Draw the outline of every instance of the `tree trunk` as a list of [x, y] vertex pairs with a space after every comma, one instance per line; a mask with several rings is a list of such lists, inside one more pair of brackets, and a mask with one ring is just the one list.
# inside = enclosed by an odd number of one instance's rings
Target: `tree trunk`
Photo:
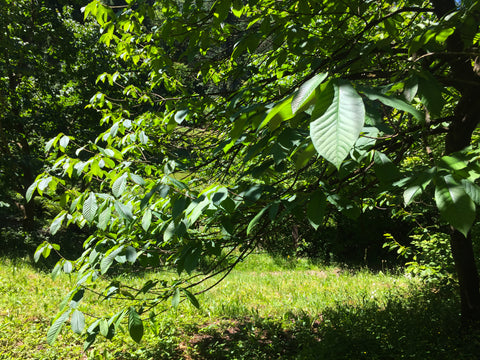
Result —
[[[471, 234], [466, 237], [457, 230], [452, 229], [450, 243], [453, 256], [458, 277], [461, 299], [461, 307], [462, 321], [464, 325], [468, 325], [480, 321], [480, 287], [478, 271], [476, 264], [472, 243]], [[475, 99], [480, 90], [480, 85], [478, 89], [472, 89], [471, 94], [463, 96], [456, 109], [456, 113], [455, 120], [450, 126], [445, 145], [446, 154], [450, 154], [454, 152], [459, 151], [470, 145], [472, 133], [476, 127], [480, 122], [480, 107], [479, 102]]]
[[[456, 30], [447, 40], [447, 54], [450, 53], [446, 61], [450, 68], [450, 78], [455, 81], [455, 88], [461, 93], [461, 98], [455, 110], [454, 119], [449, 127], [445, 142], [445, 151], [447, 155], [463, 149], [471, 144], [472, 133], [480, 122], [480, 103], [477, 98], [480, 91], [480, 78], [473, 67], [470, 57], [465, 55], [456, 55], [468, 52], [462, 39], [461, 26], [458, 26]], [[450, 243], [460, 286], [462, 323], [465, 325], [480, 323], [480, 287], [478, 270], [476, 264], [472, 243], [471, 234], [466, 237], [457, 230], [452, 229]], [[440, 18], [451, 12], [456, 10], [455, 0], [432, 0], [436, 15]]]

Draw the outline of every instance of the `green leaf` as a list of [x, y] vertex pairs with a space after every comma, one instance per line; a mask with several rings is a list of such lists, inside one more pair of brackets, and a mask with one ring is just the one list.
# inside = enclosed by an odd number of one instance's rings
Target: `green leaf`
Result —
[[73, 268], [72, 262], [67, 260], [66, 260], [63, 266], [63, 269], [64, 273], [68, 274], [72, 272]]
[[128, 261], [133, 264], [136, 261], [137, 257], [137, 252], [135, 248], [131, 246], [128, 246], [126, 249], [125, 253], [127, 261]]
[[137, 184], [143, 186], [147, 185], [146, 184], [145, 180], [140, 176], [136, 174], [130, 173], [129, 175], [132, 181]]
[[175, 224], [172, 220], [168, 225], [164, 231], [163, 236], [163, 238], [164, 242], [168, 242], [175, 234]]
[[112, 208], [108, 207], [100, 213], [98, 221], [97, 227], [102, 230], [106, 230], [108, 224], [111, 218], [111, 209]]
[[189, 110], [188, 109], [185, 109], [177, 111], [174, 117], [175, 121], [177, 124], [181, 124], [187, 116], [189, 112]]
[[25, 197], [27, 202], [31, 202], [30, 201], [32, 198], [33, 194], [37, 187], [37, 183], [36, 181], [30, 185], [27, 190], [26, 193]]
[[143, 336], [144, 331], [143, 322], [139, 315], [133, 306], [132, 305], [129, 309], [128, 326], [129, 333], [131, 337], [135, 342], [139, 343], [141, 340]]
[[244, 8], [242, 0], [233, 0], [232, 3], [232, 11], [234, 15], [235, 16], [239, 18], [242, 16]]
[[53, 235], [55, 235], [61, 227], [63, 221], [67, 214], [68, 213], [64, 210], [58, 215], [57, 215], [50, 226], [50, 233]]
[[124, 247], [123, 245], [117, 248], [113, 248], [108, 251], [105, 255], [105, 257], [101, 260], [100, 265], [101, 274], [105, 274], [107, 272], [109, 268], [112, 264], [116, 256], [121, 253]]
[[309, 162], [312, 157], [317, 153], [313, 144], [314, 143], [310, 143], [307, 147], [303, 149], [298, 151], [295, 155], [295, 166], [297, 170], [299, 170], [306, 166]]
[[313, 99], [315, 95], [315, 91], [320, 84], [325, 80], [328, 75], [327, 73], [322, 73], [316, 75], [312, 78], [307, 81], [303, 84], [300, 87], [294, 95], [291, 104], [292, 114], [294, 114], [303, 107], [307, 104]]
[[361, 87], [361, 91], [371, 100], [373, 101], [377, 100], [386, 105], [393, 108], [403, 111], [407, 112], [413, 115], [416, 119], [421, 121], [424, 120], [424, 114], [418, 110], [414, 107], [403, 100], [392, 96], [388, 96], [372, 89], [364, 87]]
[[400, 177], [400, 172], [396, 166], [386, 155], [379, 151], [375, 151], [374, 156], [374, 164], [373, 166], [375, 174], [381, 183], [387, 184], [392, 182]]
[[480, 205], [480, 187], [472, 182], [462, 178], [461, 183], [465, 191], [472, 200], [478, 205]]
[[61, 271], [62, 267], [60, 262], [57, 262], [57, 263], [53, 269], [51, 273], [51, 277], [53, 281], [54, 280], [57, 278]]
[[463, 186], [456, 181], [451, 175], [437, 177], [435, 192], [435, 201], [442, 217], [452, 226], [466, 236], [474, 222], [476, 213], [474, 202], [472, 200], [467, 194]]
[[70, 309], [69, 309], [58, 316], [57, 316], [53, 323], [48, 330], [47, 335], [47, 343], [52, 346], [54, 342], [58, 336], [64, 324], [68, 319], [71, 311]]
[[127, 179], [128, 174], [126, 173], [116, 179], [112, 186], [112, 192], [115, 197], [120, 197], [123, 193], [125, 191]]
[[128, 222], [130, 222], [134, 220], [132, 211], [131, 207], [122, 203], [118, 201], [115, 201], [114, 205], [115, 207], [115, 209], [120, 216], [122, 218]]
[[318, 190], [311, 195], [309, 201], [307, 205], [307, 218], [314, 229], [317, 230], [322, 223], [327, 203], [327, 200], [325, 195], [322, 191]]
[[177, 308], [180, 302], [180, 289], [178, 288], [177, 287], [174, 291], [172, 298], [172, 306], [173, 308]]
[[418, 93], [421, 97], [421, 101], [432, 115], [436, 116], [440, 115], [443, 108], [446, 102], [442, 95], [443, 87], [440, 83], [429, 71], [424, 71], [419, 74], [418, 79]]
[[[405, 206], [407, 206], [413, 201], [415, 197], [424, 192], [427, 187], [433, 179], [437, 168], [432, 168], [427, 171], [417, 173], [413, 178], [407, 179], [408, 183], [408, 188], [404, 191], [403, 195], [404, 201]], [[402, 180], [395, 184], [403, 183], [406, 181]]]
[[100, 334], [105, 337], [109, 336], [108, 335], [109, 329], [109, 325], [107, 320], [105, 319], [101, 319], [99, 323], [99, 328]]
[[266, 206], [251, 220], [247, 228], [246, 234], [248, 235], [246, 236], [250, 235], [255, 226], [259, 223], [261, 218], [265, 212], [269, 207], [270, 206]]
[[70, 322], [72, 331], [78, 334], [82, 333], [85, 327], [85, 318], [83, 313], [78, 310], [74, 310]]
[[[359, 136], [364, 124], [365, 115], [365, 111], [362, 99], [355, 90], [349, 83], [339, 82], [334, 82], [331, 87], [327, 87], [317, 98], [316, 109], [312, 114], [313, 121], [310, 124], [310, 135], [315, 148], [319, 154], [338, 168], [349, 153]], [[328, 103], [331, 99], [332, 103]]]
[[268, 124], [271, 131], [273, 131], [279, 126], [281, 122], [289, 119], [293, 117], [292, 108], [291, 104], [293, 97], [289, 96], [281, 102], [275, 105], [268, 113], [265, 118], [260, 125], [257, 130], [260, 130]]
[[84, 202], [83, 207], [83, 215], [87, 222], [92, 222], [95, 217], [98, 208], [95, 194], [91, 191], [88, 197]]
[[144, 214], [142, 218], [142, 223], [141, 221], [142, 228], [147, 232], [151, 224], [152, 218], [152, 211], [149, 209], [147, 209]]
[[200, 305], [197, 299], [191, 292], [186, 289], [182, 289], [185, 294], [186, 298], [189, 300], [192, 305], [198, 309], [200, 308]]

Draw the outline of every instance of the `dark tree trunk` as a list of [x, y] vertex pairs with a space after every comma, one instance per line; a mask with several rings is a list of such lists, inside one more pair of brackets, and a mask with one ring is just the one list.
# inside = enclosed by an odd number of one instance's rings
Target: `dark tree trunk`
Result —
[[[461, 32], [460, 27], [447, 39], [447, 53], [451, 54], [445, 59], [450, 68], [450, 76], [455, 82], [455, 87], [461, 93], [461, 98], [455, 110], [454, 119], [449, 127], [445, 143], [445, 153], [449, 154], [461, 150], [470, 145], [473, 132], [480, 122], [480, 103], [479, 99], [480, 89], [480, 78], [476, 72], [469, 57], [464, 55], [457, 55], [469, 51], [465, 47]], [[480, 323], [480, 287], [478, 270], [476, 264], [472, 243], [471, 234], [466, 237], [457, 230], [452, 229], [450, 244], [458, 277], [461, 299], [461, 308], [462, 320], [464, 325], [476, 323]], [[454, 0], [432, 0], [436, 15], [440, 18], [457, 9]]]
[[[453, 256], [458, 277], [461, 299], [461, 304], [462, 322], [466, 325], [480, 321], [480, 288], [478, 270], [476, 264], [472, 243], [471, 234], [466, 237], [457, 230], [452, 229], [450, 243]], [[455, 120], [450, 126], [445, 145], [446, 153], [449, 154], [461, 150], [470, 145], [471, 140], [471, 136], [475, 128], [480, 122], [480, 104], [476, 98], [480, 91], [480, 85], [476, 90], [472, 88], [472, 92], [463, 96], [456, 109]]]

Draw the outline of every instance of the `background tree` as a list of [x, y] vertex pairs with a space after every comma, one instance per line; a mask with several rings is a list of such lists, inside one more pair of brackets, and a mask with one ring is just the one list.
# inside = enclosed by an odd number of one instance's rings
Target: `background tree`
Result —
[[[96, 91], [95, 79], [97, 75], [113, 66], [103, 45], [98, 43], [98, 29], [94, 23], [83, 24], [80, 8], [83, 2], [49, 1], [8, 1], [0, 8], [0, 19], [3, 26], [0, 32], [0, 40], [2, 55], [0, 61], [0, 148], [2, 155], [0, 161], [0, 200], [3, 207], [0, 215], [2, 227], [2, 250], [8, 252], [11, 247], [22, 248], [28, 237], [36, 237], [36, 231], [43, 226], [42, 220], [49, 217], [47, 205], [36, 208], [34, 201], [25, 201], [26, 191], [43, 167], [45, 142], [60, 133], [73, 135], [82, 142], [94, 137], [99, 130], [99, 117], [96, 111], [84, 107]], [[69, 138], [65, 135], [61, 141], [62, 147], [68, 143]], [[22, 227], [30, 232], [28, 236], [20, 230]], [[21, 235], [12, 238], [14, 232]]]
[[[77, 332], [84, 332], [83, 313], [76, 307], [91, 283], [114, 267], [139, 266], [145, 268], [176, 267], [179, 277], [157, 283], [147, 282], [142, 289], [130, 289], [124, 284], [113, 283], [103, 291], [103, 296], [125, 296], [125, 310], [99, 318], [86, 330], [88, 347], [99, 333], [111, 337], [123, 317], [127, 316], [130, 334], [138, 342], [144, 333], [140, 315], [155, 308], [170, 297], [175, 307], [183, 297], [198, 307], [194, 287], [204, 279], [227, 274], [235, 264], [278, 229], [291, 228], [297, 238], [306, 220], [318, 233], [338, 223], [338, 215], [355, 218], [378, 207], [397, 212], [421, 199], [439, 208], [420, 219], [442, 231], [451, 231], [450, 241], [460, 287], [462, 315], [466, 323], [478, 320], [480, 306], [479, 285], [470, 232], [476, 217], [475, 204], [479, 202], [477, 137], [472, 137], [479, 120], [478, 104], [473, 100], [478, 88], [479, 2], [429, 1], [364, 2], [298, 1], [241, 1], [219, 0], [208, 6], [200, 1], [140, 3], [129, 2], [122, 10], [94, 1], [85, 8], [85, 16], [93, 15], [103, 29], [102, 41], [116, 51], [117, 57], [124, 62], [126, 71], [100, 75], [99, 80], [122, 87], [124, 96], [116, 101], [101, 93], [92, 99], [92, 105], [103, 110], [103, 122], [112, 126], [94, 141], [77, 150], [77, 158], [63, 154], [60, 135], [47, 144], [57, 162], [29, 188], [29, 194], [55, 188], [66, 177], [82, 179], [87, 189], [69, 188], [62, 198], [67, 206], [51, 224], [52, 233], [71, 223], [91, 226], [96, 232], [85, 241], [85, 253], [74, 263], [61, 260], [52, 272], [75, 268], [79, 273], [79, 281], [67, 298], [75, 306], [63, 307], [48, 334], [51, 342], [71, 315]], [[45, 242], [37, 249], [36, 258], [49, 252], [53, 245]], [[231, 48], [230, 38], [238, 39]]]

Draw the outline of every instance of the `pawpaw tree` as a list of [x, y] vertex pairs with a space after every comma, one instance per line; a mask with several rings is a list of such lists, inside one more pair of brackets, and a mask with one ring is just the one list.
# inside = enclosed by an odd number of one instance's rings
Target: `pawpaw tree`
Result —
[[[48, 333], [52, 342], [68, 318], [74, 331], [86, 334], [86, 348], [100, 335], [110, 338], [125, 318], [132, 338], [138, 342], [143, 334], [143, 314], [154, 316], [160, 306], [176, 306], [184, 299], [198, 306], [196, 285], [208, 278], [219, 282], [245, 256], [280, 227], [302, 221], [319, 233], [332, 221], [332, 213], [353, 217], [379, 206], [408, 208], [426, 200], [437, 209], [429, 220], [449, 230], [451, 248], [457, 271], [463, 320], [468, 323], [480, 320], [479, 282], [470, 231], [477, 218], [476, 207], [480, 202], [477, 126], [480, 120], [479, 1], [359, 1], [299, 0], [133, 1], [113, 6], [95, 0], [83, 9], [86, 18], [99, 23], [102, 29], [101, 39], [125, 69], [99, 75], [98, 80], [124, 92], [120, 99], [98, 92], [89, 105], [102, 113], [102, 123], [110, 127], [95, 140], [77, 148], [65, 147], [61, 135], [49, 141], [46, 148], [52, 157], [53, 165], [32, 184], [27, 195], [56, 194], [64, 209], [51, 224], [52, 233], [72, 223], [93, 228], [94, 234], [84, 242], [85, 253], [74, 261], [62, 259], [52, 273], [77, 271], [78, 280]], [[95, 280], [113, 271], [127, 271], [131, 268], [177, 269], [169, 281], [147, 282], [139, 290], [114, 282], [100, 293], [105, 297], [124, 297], [125, 307], [117, 314], [103, 314], [86, 327], [80, 300]], [[44, 242], [37, 250], [36, 257], [48, 254], [56, 245]], [[413, 155], [421, 160], [414, 162], [408, 159]]]

